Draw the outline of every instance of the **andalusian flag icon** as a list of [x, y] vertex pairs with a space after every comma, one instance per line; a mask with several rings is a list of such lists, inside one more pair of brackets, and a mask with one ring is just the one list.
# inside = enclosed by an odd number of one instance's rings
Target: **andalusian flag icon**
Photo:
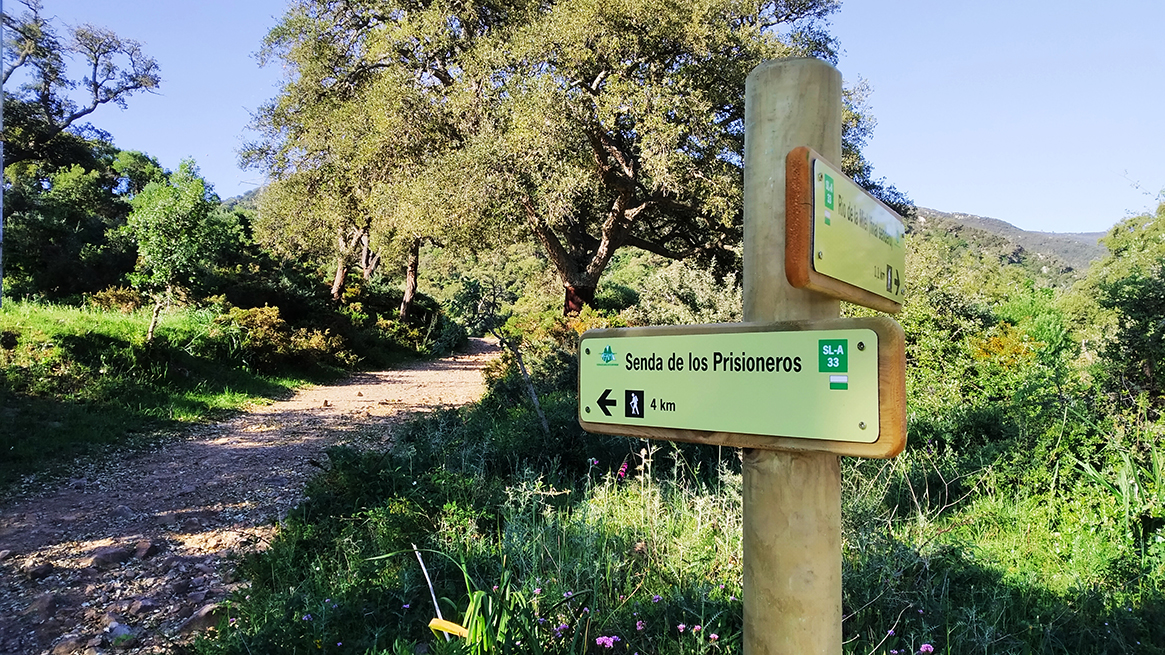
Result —
[[844, 390], [848, 389], [848, 375], [830, 375], [829, 379], [830, 381], [830, 390]]
[[826, 225], [830, 225], [831, 214], [834, 209], [835, 199], [835, 190], [833, 178], [827, 174], [823, 174], [824, 190], [824, 203], [825, 207], [824, 216], [824, 221]]

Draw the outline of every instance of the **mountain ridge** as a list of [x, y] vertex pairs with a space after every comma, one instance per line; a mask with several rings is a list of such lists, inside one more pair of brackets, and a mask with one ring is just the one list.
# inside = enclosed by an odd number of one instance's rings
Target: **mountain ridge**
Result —
[[1017, 263], [1033, 254], [1043, 273], [1054, 273], [1056, 277], [1079, 277], [1087, 270], [1090, 264], [1108, 253], [1107, 248], [1098, 241], [1108, 232], [1072, 233], [1040, 232], [1024, 230], [999, 219], [956, 212], [945, 212], [919, 206], [911, 228], [917, 231], [934, 231], [954, 233], [985, 250], [996, 251], [1005, 259]]

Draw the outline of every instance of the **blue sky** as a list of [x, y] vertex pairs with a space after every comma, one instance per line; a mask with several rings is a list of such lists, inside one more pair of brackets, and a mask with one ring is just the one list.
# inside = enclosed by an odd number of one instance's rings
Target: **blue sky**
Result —
[[[831, 22], [844, 53], [838, 66], [848, 82], [864, 77], [874, 90], [869, 103], [878, 125], [865, 152], [876, 171], [924, 207], [999, 218], [1025, 229], [1062, 232], [1103, 231], [1125, 216], [1155, 207], [1158, 192], [1165, 187], [1165, 133], [1160, 116], [1165, 103], [1165, 43], [1159, 28], [1165, 24], [1165, 3], [1160, 0], [1121, 0], [1105, 5], [1075, 0], [979, 0], [972, 2], [848, 0]], [[258, 66], [253, 54], [285, 8], [284, 0], [203, 1], [45, 0], [45, 11], [69, 24], [89, 22], [142, 42], [161, 67], [163, 83], [159, 93], [132, 97], [126, 111], [107, 105], [91, 115], [91, 123], [111, 133], [119, 148], [143, 150], [173, 169], [183, 157], [193, 156], [223, 198], [238, 195], [263, 182], [259, 172], [238, 170], [236, 151], [244, 141], [251, 112], [275, 95], [282, 71]], [[18, 3], [8, 0], [6, 10], [19, 10]]]

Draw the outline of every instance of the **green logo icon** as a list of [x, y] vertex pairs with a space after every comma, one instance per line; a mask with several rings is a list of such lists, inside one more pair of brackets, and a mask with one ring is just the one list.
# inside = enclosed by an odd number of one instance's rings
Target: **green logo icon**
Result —
[[600, 355], [602, 362], [598, 365], [603, 366], [617, 366], [617, 363], [614, 361], [616, 356], [611, 347], [607, 345]]
[[848, 375], [844, 375], [848, 370], [848, 339], [828, 339], [819, 341], [819, 372], [829, 373], [830, 390], [848, 390]]
[[848, 372], [848, 357], [847, 353], [848, 345], [848, 339], [829, 339], [827, 340], [819, 340], [819, 372], [838, 373]]
[[823, 174], [824, 180], [824, 201], [826, 208], [833, 210], [834, 208], [835, 197], [834, 182], [833, 178], [827, 174]]

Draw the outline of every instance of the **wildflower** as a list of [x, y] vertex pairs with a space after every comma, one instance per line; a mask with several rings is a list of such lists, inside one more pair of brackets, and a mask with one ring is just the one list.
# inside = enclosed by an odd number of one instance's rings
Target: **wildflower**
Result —
[[708, 637], [709, 641], [716, 642], [719, 638], [718, 634], [714, 633], [711, 633]]
[[661, 601], [662, 599], [663, 598], [659, 595], [653, 595], [652, 600], [653, 603], [657, 603]]
[[687, 626], [682, 623], [677, 626], [679, 632], [682, 633], [684, 632]]
[[730, 595], [730, 601], [734, 601], [738, 600], [734, 595]]
[[542, 590], [541, 588], [536, 588], [533, 590], [533, 594], [537, 595], [541, 594]]
[[302, 620], [306, 621], [310, 621], [312, 620], [312, 616], [309, 614], [305, 614]]
[[546, 619], [542, 617], [539, 617], [538, 619], [538, 623], [540, 624], [544, 624], [546, 621]]
[[608, 648], [613, 648], [615, 643], [622, 640], [617, 636], [601, 636], [596, 639], [596, 644], [603, 647]]
[[930, 643], [925, 643], [920, 646], [920, 653], [934, 653], [934, 648]]
[[410, 608], [410, 604], [408, 603], [404, 604], [402, 606], [403, 609], [408, 609]]
[[703, 628], [699, 625], [697, 625], [693, 627], [692, 632], [694, 633], [698, 632]]
[[924, 612], [924, 610], [922, 609], [918, 609], [918, 613], [921, 614], [925, 613]]
[[895, 633], [893, 629], [889, 629], [887, 633], [888, 636], [893, 636]]
[[342, 642], [337, 642], [337, 646], [341, 646], [343, 645]]
[[599, 464], [599, 460], [596, 458], [590, 458], [589, 460], [588, 458], [588, 463], [592, 466], [596, 466]]
[[889, 651], [890, 655], [898, 655], [900, 651], [893, 649]]
[[573, 596], [573, 592], [572, 591], [568, 591], [563, 593], [564, 598], [569, 598]]
[[621, 479], [625, 477], [627, 471], [628, 465], [625, 461], [621, 466], [618, 472], [617, 477]]
[[637, 631], [642, 631], [645, 629], [646, 625], [644, 621], [639, 619], [636, 623], [636, 627]]

